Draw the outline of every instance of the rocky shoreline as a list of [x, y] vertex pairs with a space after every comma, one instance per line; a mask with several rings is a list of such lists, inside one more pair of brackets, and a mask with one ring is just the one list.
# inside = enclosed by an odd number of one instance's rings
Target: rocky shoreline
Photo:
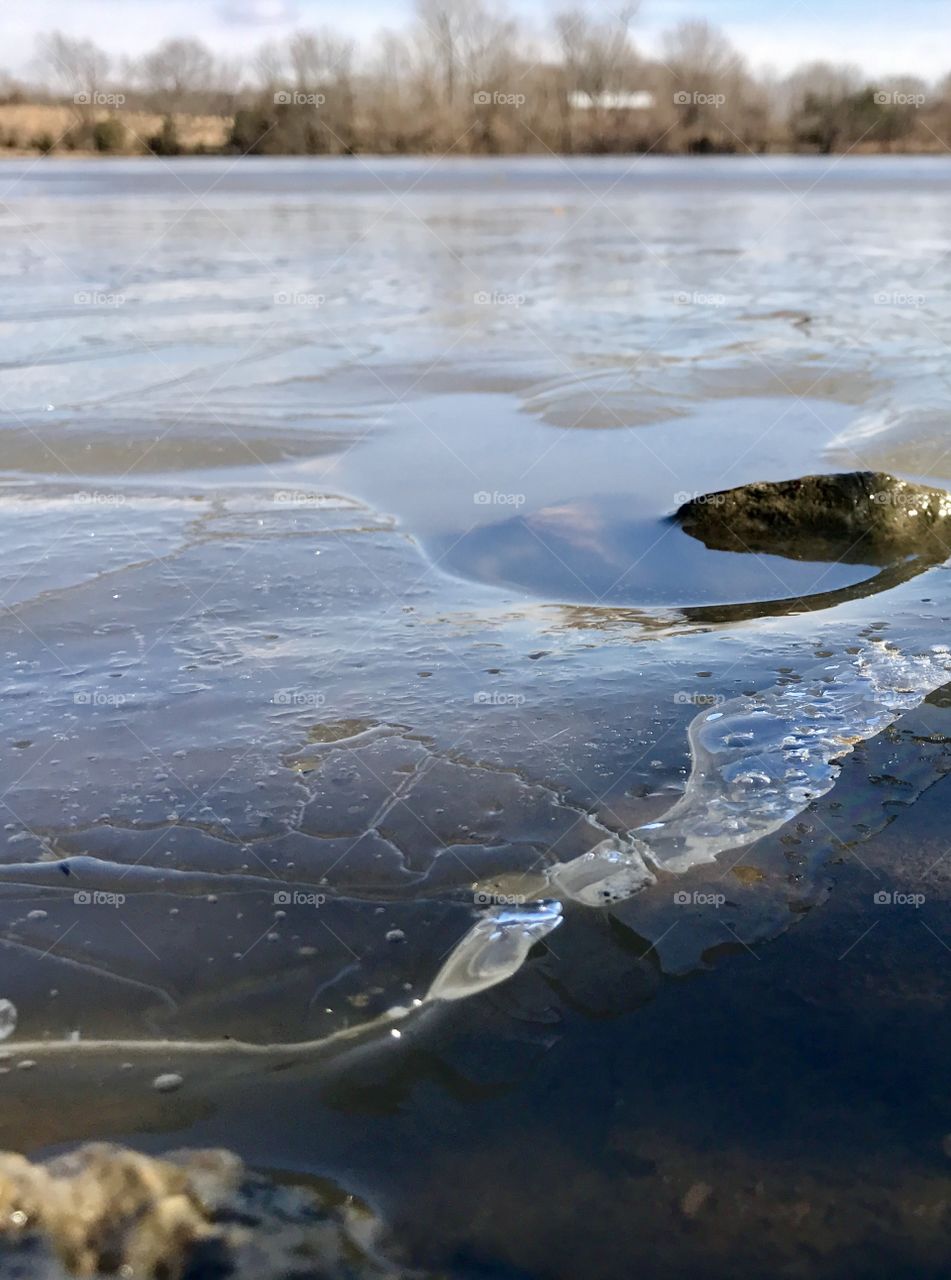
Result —
[[381, 1224], [370, 1211], [348, 1196], [337, 1204], [314, 1188], [282, 1186], [248, 1170], [238, 1156], [223, 1150], [171, 1152], [160, 1160], [119, 1146], [97, 1142], [39, 1164], [13, 1153], [0, 1154], [0, 1276], [5, 1280], [28, 1276], [35, 1280], [63, 1280], [67, 1277], [123, 1276], [143, 1280], [222, 1280], [226, 1277], [267, 1280], [293, 1276], [297, 1280], [383, 1280], [411, 1274], [386, 1260], [377, 1247]]

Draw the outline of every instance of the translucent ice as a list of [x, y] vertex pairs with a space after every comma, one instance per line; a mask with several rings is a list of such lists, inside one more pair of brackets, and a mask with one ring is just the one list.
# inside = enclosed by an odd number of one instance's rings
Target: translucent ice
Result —
[[950, 679], [951, 654], [946, 646], [935, 646], [925, 654], [908, 657], [877, 642], [852, 657], [812, 671], [804, 681], [733, 699], [694, 718], [688, 730], [693, 767], [683, 796], [660, 821], [605, 842], [580, 857], [549, 869], [548, 876], [553, 892], [588, 905], [606, 905], [629, 896], [654, 880], [651, 868], [677, 873], [715, 860], [720, 853], [749, 845], [780, 828], [835, 785], [840, 761], [860, 742], [876, 735]]
[[496, 909], [487, 914], [473, 926], [458, 945], [434, 980], [427, 996], [427, 1001], [460, 999], [498, 984], [516, 972], [524, 962], [532, 946], [561, 924], [561, 906], [558, 902], [541, 901], [514, 908]]
[[0, 999], [0, 1041], [6, 1040], [12, 1035], [16, 1028], [18, 1017], [16, 1006], [9, 999]]

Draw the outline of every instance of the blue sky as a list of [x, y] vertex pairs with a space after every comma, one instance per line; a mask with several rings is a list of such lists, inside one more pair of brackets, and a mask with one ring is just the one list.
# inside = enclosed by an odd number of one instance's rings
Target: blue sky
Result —
[[[931, 78], [951, 71], [951, 0], [643, 0], [636, 26], [636, 40], [647, 53], [658, 46], [660, 31], [685, 17], [704, 17], [724, 28], [757, 68], [769, 65], [782, 71], [803, 60], [820, 58], [858, 63], [875, 75], [906, 72]], [[72, 34], [91, 36], [115, 54], [135, 54], [167, 35], [193, 34], [227, 54], [246, 54], [265, 39], [279, 37], [297, 25], [333, 25], [365, 41], [381, 25], [400, 27], [411, 17], [412, 0], [247, 0], [29, 0], [6, 0], [0, 20], [2, 60], [8, 66], [23, 70], [29, 59], [35, 33], [57, 27]], [[508, 6], [542, 27], [553, 9], [572, 7], [572, 0], [507, 0]], [[609, 12], [620, 0], [588, 0], [588, 8]]]

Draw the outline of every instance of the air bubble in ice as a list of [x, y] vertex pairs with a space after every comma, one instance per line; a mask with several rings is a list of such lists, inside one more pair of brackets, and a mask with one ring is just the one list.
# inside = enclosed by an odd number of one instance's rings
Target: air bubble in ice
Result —
[[14, 1032], [17, 1025], [18, 1013], [15, 1005], [9, 999], [0, 999], [0, 1041], [8, 1039]]
[[153, 1088], [159, 1092], [172, 1092], [180, 1088], [184, 1082], [184, 1078], [180, 1074], [174, 1073], [165, 1073], [157, 1076], [153, 1082]]

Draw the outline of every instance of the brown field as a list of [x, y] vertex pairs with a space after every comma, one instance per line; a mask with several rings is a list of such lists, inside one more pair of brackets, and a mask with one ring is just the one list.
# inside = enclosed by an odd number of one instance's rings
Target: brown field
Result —
[[[122, 109], [112, 112], [103, 109], [91, 116], [68, 106], [40, 104], [2, 104], [0, 108], [0, 147], [12, 153], [33, 153], [46, 149], [45, 140], [52, 140], [54, 151], [81, 153], [67, 146], [66, 138], [70, 131], [82, 121], [106, 119], [110, 114], [118, 117], [125, 129], [127, 140], [122, 152], [130, 155], [147, 151], [146, 140], [160, 132], [163, 118], [157, 114]], [[231, 126], [230, 117], [177, 115], [175, 121], [179, 138], [184, 148], [190, 150], [203, 147], [217, 149], [223, 146], [228, 137]]]

